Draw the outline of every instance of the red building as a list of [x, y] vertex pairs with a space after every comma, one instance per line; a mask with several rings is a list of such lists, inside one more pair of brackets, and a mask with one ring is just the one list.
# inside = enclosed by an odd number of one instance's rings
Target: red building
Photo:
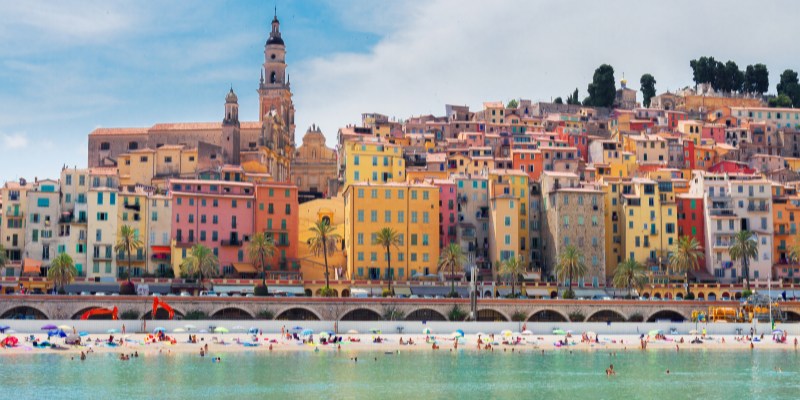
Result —
[[745, 163], [736, 161], [726, 160], [725, 161], [721, 161], [715, 164], [708, 169], [709, 172], [718, 173], [728, 173], [751, 174], [755, 174], [757, 171], [749, 166]]
[[440, 249], [447, 247], [451, 243], [457, 243], [456, 231], [458, 206], [457, 205], [457, 191], [455, 182], [450, 180], [434, 179], [431, 183], [439, 188], [440, 197], [439, 198], [439, 225]]
[[698, 196], [686, 194], [680, 194], [676, 195], [677, 211], [678, 236], [688, 236], [696, 239], [705, 251], [704, 213], [704, 202], [702, 196]]

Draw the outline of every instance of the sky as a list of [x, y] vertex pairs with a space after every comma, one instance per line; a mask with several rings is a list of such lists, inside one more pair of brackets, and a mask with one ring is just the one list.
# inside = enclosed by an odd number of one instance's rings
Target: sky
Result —
[[624, 75], [635, 90], [643, 73], [652, 73], [659, 93], [692, 85], [689, 60], [703, 55], [737, 62], [740, 68], [760, 62], [768, 66], [772, 93], [783, 69], [800, 69], [800, 55], [792, 39], [800, 35], [800, 3], [789, 1], [744, 2], [679, 0], [666, 2], [618, 1], [411, 0], [195, 1], [33, 0], [0, 2], [0, 181], [58, 177], [63, 165], [85, 167], [87, 160], [87, 134], [97, 127], [146, 127], [160, 122], [221, 121], [225, 95], [231, 86], [238, 94], [241, 120], [257, 120], [258, 102], [256, 90], [270, 21], [276, 6], [287, 48], [287, 62], [295, 101], [298, 144], [312, 122], [320, 126], [332, 147], [339, 127], [360, 122], [361, 112], [377, 112], [401, 119], [423, 114], [444, 115], [444, 104], [464, 104], [479, 110], [484, 101], [507, 101], [514, 98], [548, 101], [578, 88], [582, 99], [596, 67], [606, 62], [614, 67], [617, 81]]

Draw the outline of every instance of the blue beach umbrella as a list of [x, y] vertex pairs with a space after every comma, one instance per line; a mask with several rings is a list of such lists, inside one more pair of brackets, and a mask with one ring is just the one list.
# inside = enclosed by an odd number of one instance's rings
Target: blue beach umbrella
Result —
[[304, 329], [300, 326], [296, 326], [292, 328], [292, 331], [301, 331]]
[[306, 329], [302, 331], [302, 335], [304, 335], [304, 336], [313, 334], [315, 332], [311, 329]]
[[258, 333], [258, 328], [254, 327], [250, 327], [248, 331], [248, 333], [252, 334], [254, 335]]
[[458, 334], [463, 337], [465, 336], [465, 334], [463, 330], [459, 329], [458, 330], [454, 331]]
[[79, 331], [79, 336], [84, 337], [89, 335], [89, 333], [85, 331], [81, 331], [80, 333]]
[[2, 325], [4, 326], [0, 326], [0, 333], [5, 333], [6, 330], [10, 329], [10, 326], [6, 325]]
[[57, 329], [57, 326], [56, 326], [52, 324], [48, 324], [41, 327], [42, 330], [52, 330]]
[[166, 332], [166, 329], [162, 327], [156, 327], [153, 331], [153, 333], [164, 332]]

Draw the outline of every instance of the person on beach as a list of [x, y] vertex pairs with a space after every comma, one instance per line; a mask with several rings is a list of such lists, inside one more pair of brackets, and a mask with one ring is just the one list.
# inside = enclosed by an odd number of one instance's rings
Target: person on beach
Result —
[[121, 333], [122, 331], [122, 335], [125, 335], [126, 333], [126, 328], [124, 323], [122, 326]]
[[615, 375], [617, 373], [614, 371], [614, 367], [613, 364], [610, 364], [609, 368], [606, 369], [606, 372], [607, 376]]
[[85, 361], [86, 357], [86, 355], [82, 350], [81, 352], [80, 359], [81, 361]]

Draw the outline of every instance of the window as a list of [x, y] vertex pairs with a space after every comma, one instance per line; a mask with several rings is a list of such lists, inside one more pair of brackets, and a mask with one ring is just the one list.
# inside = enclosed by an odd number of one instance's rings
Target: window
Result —
[[507, 226], [511, 226], [511, 218], [510, 216], [506, 216], [504, 219], [504, 225]]
[[385, 210], [385, 223], [391, 223], [391, 214], [392, 214], [391, 210]]
[[377, 214], [377, 210], [371, 210], [370, 213], [370, 218], [371, 222], [377, 222], [378, 217]]
[[397, 218], [399, 223], [404, 223], [404, 211], [398, 211], [398, 216]]
[[358, 210], [357, 215], [357, 221], [360, 222], [364, 222], [364, 210]]

